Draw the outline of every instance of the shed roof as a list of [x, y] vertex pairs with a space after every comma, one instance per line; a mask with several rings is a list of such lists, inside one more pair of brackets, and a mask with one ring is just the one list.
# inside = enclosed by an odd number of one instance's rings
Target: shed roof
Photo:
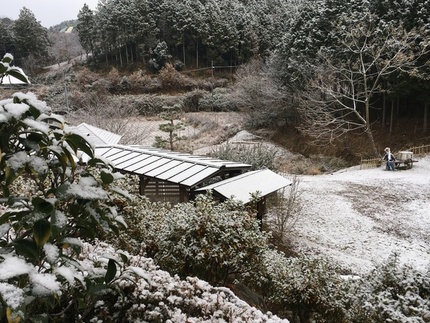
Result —
[[69, 127], [70, 129], [79, 134], [92, 144], [94, 147], [105, 145], [110, 145], [118, 143], [122, 136], [112, 132], [84, 123], [82, 123], [77, 126]]
[[196, 190], [196, 192], [202, 192], [211, 190], [226, 198], [230, 198], [246, 203], [250, 202], [252, 197], [251, 194], [258, 192], [260, 196], [265, 196], [287, 186], [291, 185], [291, 181], [280, 175], [270, 170], [266, 169], [264, 170], [260, 170], [252, 171], [203, 187]]
[[109, 160], [117, 170], [162, 180], [178, 184], [189, 187], [194, 187], [202, 183], [206, 180], [219, 174], [227, 173], [231, 171], [239, 171], [249, 169], [252, 165], [240, 163], [216, 159], [209, 157], [192, 155], [184, 153], [168, 151], [149, 147], [115, 145], [107, 146], [96, 146], [95, 155]]

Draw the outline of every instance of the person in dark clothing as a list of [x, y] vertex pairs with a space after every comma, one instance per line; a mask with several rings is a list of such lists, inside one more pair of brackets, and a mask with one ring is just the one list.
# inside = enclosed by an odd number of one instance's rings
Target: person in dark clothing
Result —
[[388, 147], [384, 149], [385, 153], [385, 154], [383, 158], [386, 162], [386, 170], [390, 170], [394, 171], [395, 169], [395, 162], [396, 160], [394, 156], [391, 152], [389, 147]]

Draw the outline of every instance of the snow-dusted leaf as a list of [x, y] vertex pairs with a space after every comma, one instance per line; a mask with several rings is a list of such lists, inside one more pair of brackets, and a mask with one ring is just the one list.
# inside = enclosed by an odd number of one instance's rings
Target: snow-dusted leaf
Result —
[[49, 240], [51, 233], [51, 226], [50, 222], [44, 219], [43, 219], [36, 221], [34, 224], [33, 230], [33, 234], [34, 240], [39, 248], [43, 247], [48, 240]]
[[36, 244], [33, 240], [29, 239], [19, 239], [21, 240], [16, 240], [11, 243], [14, 247], [17, 253], [18, 254], [31, 259], [34, 260], [38, 260], [39, 258], [39, 252], [38, 248]]
[[109, 259], [108, 264], [108, 265], [105, 277], [105, 283], [108, 284], [115, 278], [117, 271], [116, 263], [113, 259]]
[[104, 171], [102, 171], [100, 175], [102, 180], [105, 185], [111, 184], [114, 180], [114, 178], [112, 174]]

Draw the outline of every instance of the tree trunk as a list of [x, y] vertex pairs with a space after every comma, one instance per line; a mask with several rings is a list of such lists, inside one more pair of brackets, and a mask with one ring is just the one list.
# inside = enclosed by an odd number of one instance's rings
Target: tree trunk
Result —
[[428, 105], [426, 102], [424, 105], [424, 110], [423, 127], [423, 133], [426, 134], [427, 134], [428, 129], [428, 125], [427, 121], [428, 117]]
[[386, 93], [384, 90], [383, 94], [383, 98], [382, 113], [382, 127], [385, 128], [386, 122]]
[[185, 43], [184, 34], [182, 34], [182, 46], [183, 58], [183, 62], [185, 68], [186, 65], [186, 58]]
[[391, 105], [390, 123], [390, 129], [389, 131], [391, 135], [393, 128], [393, 124], [394, 108], [394, 100], [392, 100]]
[[198, 46], [198, 38], [196, 41], [196, 68], [199, 68], [199, 54], [198, 49], [199, 51]]
[[370, 128], [371, 127], [367, 127], [365, 132], [366, 132], [367, 135], [371, 144], [373, 152], [375, 157], [380, 157], [380, 155], [377, 149], [374, 139], [373, 134]]
[[366, 123], [368, 128], [370, 129], [370, 108], [369, 97], [367, 97], [365, 101], [365, 107]]

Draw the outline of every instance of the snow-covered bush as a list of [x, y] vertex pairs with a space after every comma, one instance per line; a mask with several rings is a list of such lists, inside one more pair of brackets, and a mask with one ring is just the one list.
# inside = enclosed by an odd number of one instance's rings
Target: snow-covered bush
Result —
[[233, 273], [237, 277], [243, 277], [250, 273], [258, 264], [262, 251], [267, 248], [267, 236], [260, 231], [258, 222], [239, 204], [229, 201], [222, 203], [218, 203], [209, 195], [199, 195], [194, 203], [185, 203], [173, 208], [166, 216], [157, 238], [158, 251], [155, 257], [156, 261], [164, 268], [183, 277], [190, 275], [196, 276], [214, 284], [219, 284], [226, 281]]
[[[85, 139], [74, 133], [67, 131], [67, 127], [61, 117], [51, 114], [45, 103], [38, 100], [34, 94], [17, 92], [12, 98], [0, 100], [0, 188], [2, 192], [0, 222], [0, 317], [3, 321], [6, 314], [9, 321], [18, 316], [23, 317], [29, 314], [36, 320], [38, 314], [44, 316], [46, 312], [60, 311], [86, 302], [87, 298], [94, 296], [91, 288], [106, 288], [116, 271], [116, 264], [111, 261], [109, 270], [96, 271], [86, 269], [79, 258], [82, 247], [82, 240], [90, 241], [108, 232], [118, 233], [120, 228], [125, 226], [123, 219], [117, 214], [114, 199], [118, 192], [112, 184], [116, 175], [112, 173], [111, 167], [98, 159], [91, 159], [86, 167], [80, 166], [78, 152], [93, 156], [93, 149]], [[73, 300], [63, 295], [65, 291], [73, 295]], [[71, 306], [62, 302], [72, 302]]]
[[229, 90], [225, 88], [220, 87], [216, 87], [213, 85], [207, 87], [214, 90], [205, 92], [203, 96], [199, 101], [199, 111], [210, 111], [214, 112], [225, 111], [236, 111], [238, 110], [234, 103], [229, 100]]
[[[177, 276], [171, 276], [168, 272], [161, 270], [154, 263], [152, 259], [123, 253], [127, 259], [127, 265], [116, 279], [116, 283], [124, 293], [106, 292], [102, 294], [90, 312], [86, 313], [85, 322], [168, 322], [172, 323], [195, 322], [238, 322], [272, 323], [279, 322], [288, 323], [288, 320], [279, 318], [269, 312], [265, 314], [236, 297], [227, 287], [214, 287], [195, 277], [188, 277], [183, 281]], [[118, 251], [103, 242], [96, 245], [84, 244], [83, 249], [83, 256], [88, 260], [96, 259], [102, 261], [108, 259], [117, 259]]]
[[268, 147], [262, 144], [254, 144], [252, 145], [240, 143], [241, 144], [236, 144], [227, 143], [227, 144], [218, 146], [211, 151], [210, 155], [219, 159], [227, 160], [249, 164], [252, 166], [251, 170], [261, 169], [268, 168], [266, 169], [276, 170], [275, 160], [278, 153], [278, 151], [276, 148]]
[[343, 286], [345, 282], [339, 274], [339, 269], [326, 259], [303, 256], [293, 257], [285, 257], [285, 255], [275, 250], [268, 249], [264, 254], [261, 269], [258, 276], [254, 278], [254, 283], [271, 306], [274, 309], [282, 315], [291, 315], [294, 322], [298, 316], [301, 322], [309, 322], [312, 320], [316, 322], [344, 322], [344, 307], [343, 300], [346, 295]]
[[395, 322], [399, 323], [408, 322], [430, 322], [430, 272], [421, 272], [407, 265], [400, 265], [397, 255], [393, 254], [385, 263], [377, 267], [362, 279], [353, 281], [349, 291], [349, 308], [348, 313], [351, 322]]
[[[153, 258], [159, 249], [158, 244], [158, 237], [164, 222], [165, 216], [171, 211], [172, 207], [171, 203], [157, 202], [153, 202], [143, 196], [136, 196], [135, 198], [129, 201], [126, 206], [122, 209], [123, 215], [126, 220], [128, 226], [127, 230], [121, 233], [118, 237], [114, 236], [112, 242], [122, 249], [134, 254], [143, 254], [149, 257]], [[128, 186], [127, 185], [123, 185], [124, 189]]]

